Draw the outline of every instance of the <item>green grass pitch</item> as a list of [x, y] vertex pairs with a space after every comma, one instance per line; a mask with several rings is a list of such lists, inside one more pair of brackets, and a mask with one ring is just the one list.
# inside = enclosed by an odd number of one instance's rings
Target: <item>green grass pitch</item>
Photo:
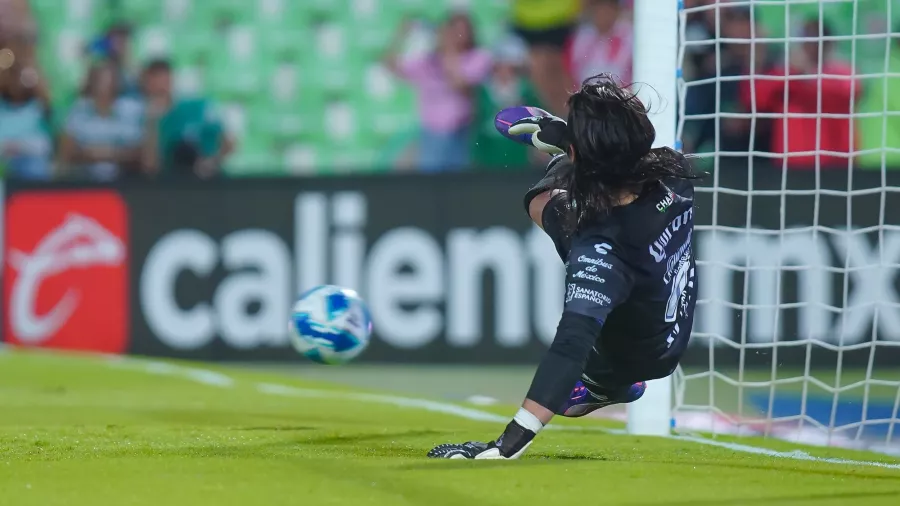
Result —
[[[423, 456], [436, 443], [495, 438], [503, 424], [496, 421], [478, 421], [440, 411], [450, 405], [434, 402], [429, 409], [377, 391], [363, 401], [346, 399], [349, 388], [332, 383], [310, 382], [294, 375], [176, 362], [137, 361], [0, 350], [0, 506], [184, 505], [548, 505], [563, 504], [703, 506], [722, 505], [900, 505], [900, 469], [776, 458], [681, 440], [617, 435], [602, 431], [611, 423], [594, 420], [562, 420], [556, 425], [573, 429], [544, 431], [523, 460], [511, 462], [433, 461]], [[785, 442], [749, 440], [749, 444], [785, 451], [801, 450], [817, 457], [898, 463], [891, 457], [846, 450], [801, 447]], [[513, 406], [467, 407], [506, 416], [515, 412]]]

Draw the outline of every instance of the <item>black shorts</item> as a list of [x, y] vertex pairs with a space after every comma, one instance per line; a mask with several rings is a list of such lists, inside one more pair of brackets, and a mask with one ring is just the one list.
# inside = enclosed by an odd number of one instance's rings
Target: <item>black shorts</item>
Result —
[[526, 42], [529, 47], [548, 47], [562, 50], [565, 47], [574, 28], [574, 25], [567, 25], [563, 26], [540, 30], [533, 30], [514, 27], [514, 32]]

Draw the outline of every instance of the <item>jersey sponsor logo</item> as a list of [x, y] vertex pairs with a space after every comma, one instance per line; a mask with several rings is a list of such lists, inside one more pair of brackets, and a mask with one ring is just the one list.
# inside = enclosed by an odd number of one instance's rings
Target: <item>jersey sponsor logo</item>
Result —
[[600, 244], [595, 244], [594, 246], [596, 253], [600, 254], [601, 255], [605, 255], [611, 250], [612, 246], [607, 243], [598, 243]]
[[675, 323], [674, 327], [671, 333], [668, 335], [666, 340], [667, 344], [667, 349], [671, 347], [680, 331], [680, 327], [679, 327], [678, 323]]
[[126, 350], [128, 327], [127, 214], [124, 202], [116, 193], [109, 191], [85, 191], [76, 193], [42, 192], [18, 194], [10, 200], [8, 207], [7, 261], [4, 266], [5, 336], [9, 342], [27, 345], [117, 353]]
[[693, 219], [693, 207], [687, 209], [684, 213], [678, 215], [669, 223], [660, 235], [648, 248], [648, 250], [658, 264], [668, 256], [667, 255], [665, 248], [675, 233], [683, 226], [687, 225]]
[[611, 299], [604, 294], [597, 291], [577, 286], [574, 282], [567, 285], [566, 297], [565, 302], [568, 303], [574, 300], [587, 300], [603, 306], [611, 304]]
[[660, 213], [664, 213], [671, 205], [675, 199], [675, 192], [670, 191], [665, 197], [656, 204], [656, 208]]
[[[591, 264], [589, 265], [600, 267], [611, 270], [614, 267], [609, 263], [601, 259], [596, 259], [582, 255], [577, 258], [578, 263]], [[565, 266], [568, 267], [568, 264]]]
[[679, 302], [679, 315], [682, 319], [687, 318], [688, 314], [689, 305], [691, 301], [690, 292], [694, 285], [695, 269], [691, 268], [689, 272], [687, 287], [682, 291]]
[[573, 275], [573, 278], [578, 278], [593, 281], [599, 283], [605, 283], [605, 278], [600, 277], [586, 272], [582, 270], [583, 271], [579, 271]]
[[592, 265], [588, 265], [584, 270], [588, 272], [594, 273], [597, 272], [597, 267]]
[[692, 232], [688, 232], [687, 238], [674, 255], [669, 256], [667, 263], [667, 267], [663, 279], [664, 283], [668, 285], [672, 277], [682, 264], [690, 259], [692, 252], [691, 243], [692, 245]]

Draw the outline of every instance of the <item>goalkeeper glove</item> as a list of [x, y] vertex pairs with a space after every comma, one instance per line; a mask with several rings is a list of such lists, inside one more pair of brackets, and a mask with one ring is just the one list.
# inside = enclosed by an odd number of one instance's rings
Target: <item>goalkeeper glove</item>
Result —
[[486, 443], [482, 442], [469, 442], [458, 444], [440, 444], [428, 452], [427, 456], [433, 458], [483, 460], [510, 460], [517, 459], [527, 450], [536, 434], [532, 431], [520, 425], [514, 419], [508, 425], [505, 431], [497, 440]]
[[531, 134], [531, 144], [542, 152], [553, 155], [567, 154], [571, 145], [566, 121], [556, 116], [540, 117], [535, 115], [518, 120], [507, 129], [511, 135]]

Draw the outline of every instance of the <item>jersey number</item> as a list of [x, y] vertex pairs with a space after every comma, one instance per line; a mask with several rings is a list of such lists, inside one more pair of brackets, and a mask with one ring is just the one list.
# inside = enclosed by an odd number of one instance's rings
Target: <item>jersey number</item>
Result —
[[671, 282], [671, 292], [666, 305], [665, 322], [674, 322], [676, 319], [679, 299], [681, 294], [686, 288], [688, 281], [688, 274], [690, 267], [689, 258], [685, 257], [680, 263], [678, 270]]

